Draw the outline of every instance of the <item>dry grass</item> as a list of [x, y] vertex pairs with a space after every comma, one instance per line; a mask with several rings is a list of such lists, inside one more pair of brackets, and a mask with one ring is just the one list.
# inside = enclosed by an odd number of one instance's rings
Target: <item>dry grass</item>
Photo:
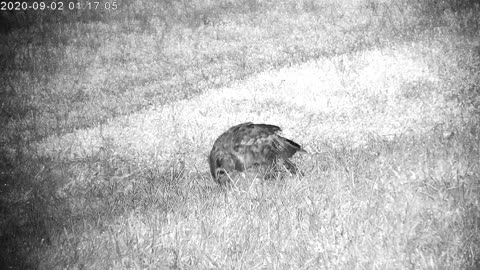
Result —
[[[115, 13], [107, 16], [101, 22], [76, 24], [81, 33], [92, 33], [84, 39], [73, 38], [78, 32], [63, 32], [56, 37], [72, 41], [47, 52], [65, 54], [55, 62], [64, 70], [33, 72], [31, 77], [12, 73], [10, 83], [20, 94], [6, 103], [4, 111], [13, 113], [2, 128], [2, 212], [0, 240], [3, 255], [0, 267], [47, 269], [338, 269], [476, 269], [479, 265], [479, 162], [478, 93], [480, 53], [479, 41], [469, 18], [478, 14], [478, 6], [457, 10], [461, 5], [455, 1], [445, 13], [417, 16], [410, 8], [414, 3], [359, 2], [347, 9], [345, 1], [326, 1], [321, 4], [310, 1], [245, 1], [239, 4], [211, 1], [203, 3], [189, 2], [180, 8], [171, 3], [161, 8], [180, 11], [178, 19], [153, 17], [153, 10], [169, 13], [146, 0], [129, 14], [136, 24], [118, 23]], [[306, 176], [287, 176], [274, 180], [236, 177], [236, 185], [225, 192], [211, 180], [205, 158], [216, 136], [230, 126], [245, 121], [262, 122], [280, 125], [286, 137], [293, 138], [310, 152], [294, 157]], [[393, 20], [397, 11], [403, 20]], [[148, 17], [135, 17], [143, 12]]]

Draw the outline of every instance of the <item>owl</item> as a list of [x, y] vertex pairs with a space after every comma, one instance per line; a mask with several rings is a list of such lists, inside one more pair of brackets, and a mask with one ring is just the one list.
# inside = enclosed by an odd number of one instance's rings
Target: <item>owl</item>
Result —
[[215, 142], [209, 156], [209, 160], [210, 172], [214, 180], [220, 185], [224, 185], [231, 179], [229, 175], [233, 172], [242, 172], [254, 166], [266, 168], [270, 171], [283, 166], [291, 173], [295, 174], [300, 172], [296, 165], [289, 160], [296, 152], [306, 152], [300, 145], [293, 141], [277, 134], [282, 130], [279, 126], [264, 124], [255, 124], [247, 122], [232, 127], [218, 137]]

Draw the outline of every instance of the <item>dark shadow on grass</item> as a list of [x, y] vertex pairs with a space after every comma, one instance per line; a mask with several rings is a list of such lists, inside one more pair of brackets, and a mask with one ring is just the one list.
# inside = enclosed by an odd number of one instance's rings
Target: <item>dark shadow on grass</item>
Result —
[[23, 156], [21, 160], [7, 160], [5, 157], [0, 165], [1, 182], [0, 191], [0, 209], [1, 213], [0, 222], [0, 263], [1, 269], [37, 269], [39, 258], [35, 256], [36, 250], [48, 247], [51, 243], [51, 236], [60, 230], [64, 219], [70, 214], [63, 200], [56, 195], [56, 187], [58, 180], [51, 169], [51, 160], [32, 158]]

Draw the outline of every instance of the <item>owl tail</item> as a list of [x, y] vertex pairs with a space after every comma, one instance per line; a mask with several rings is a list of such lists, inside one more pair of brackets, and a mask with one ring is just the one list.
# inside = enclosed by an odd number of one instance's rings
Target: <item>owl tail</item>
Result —
[[284, 158], [289, 158], [293, 156], [296, 152], [306, 152], [300, 145], [293, 141], [283, 137], [279, 137], [276, 143], [278, 153]]

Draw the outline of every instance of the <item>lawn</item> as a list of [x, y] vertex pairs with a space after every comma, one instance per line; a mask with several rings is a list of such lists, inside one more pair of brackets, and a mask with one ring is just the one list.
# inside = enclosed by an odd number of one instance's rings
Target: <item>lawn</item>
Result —
[[[476, 269], [480, 267], [480, 98], [480, 28], [478, 22], [480, 5], [463, 1], [319, 1], [267, 0], [221, 1], [142, 1], [117, 1], [118, 10], [91, 10], [0, 13], [0, 20], [9, 26], [1, 28], [1, 77], [0, 181], [0, 268], [21, 269]], [[305, 175], [282, 175], [275, 179], [262, 179], [249, 174], [236, 177], [234, 185], [224, 190], [211, 179], [206, 158], [217, 136], [231, 126], [247, 121], [280, 125], [284, 136], [301, 144], [309, 152], [296, 155], [293, 160]]]

